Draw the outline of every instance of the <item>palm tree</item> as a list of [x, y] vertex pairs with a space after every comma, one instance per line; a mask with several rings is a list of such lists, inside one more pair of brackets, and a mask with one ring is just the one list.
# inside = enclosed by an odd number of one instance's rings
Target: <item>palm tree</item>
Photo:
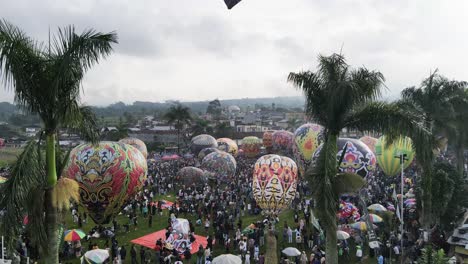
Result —
[[346, 187], [350, 177], [338, 173], [338, 163], [336, 159], [337, 147], [337, 141], [340, 131], [344, 128], [353, 129], [361, 131], [379, 131], [384, 133], [393, 140], [401, 134], [410, 136], [415, 143], [416, 149], [419, 155], [427, 155], [427, 151], [421, 143], [426, 141], [430, 138], [428, 132], [424, 127], [422, 116], [412, 112], [407, 112], [395, 103], [384, 103], [375, 101], [380, 95], [384, 77], [379, 71], [373, 71], [363, 68], [352, 70], [346, 62], [344, 57], [339, 54], [334, 54], [328, 57], [319, 55], [319, 64], [316, 72], [307, 71], [289, 74], [288, 81], [304, 92], [306, 99], [306, 113], [325, 128], [325, 142], [315, 168], [307, 170], [306, 175], [314, 192], [314, 197], [317, 203], [317, 215], [326, 232], [326, 249], [327, 263], [338, 264], [336, 230], [337, 232], [336, 214], [338, 207], [340, 187]]
[[196, 118], [193, 123], [193, 124], [190, 129], [190, 136], [193, 137], [202, 134], [211, 134], [213, 133], [213, 129], [210, 125], [208, 121], [204, 120], [205, 119]]
[[449, 127], [448, 131], [450, 139], [456, 141], [452, 143], [455, 149], [457, 162], [457, 170], [460, 175], [464, 177], [464, 161], [465, 163], [464, 152], [467, 145], [468, 147], [468, 122], [466, 122], [468, 119], [468, 89], [466, 86], [461, 88], [451, 100], [451, 103], [454, 108], [455, 112], [454, 117], [450, 121], [451, 125], [447, 126]]
[[177, 141], [178, 151], [180, 151], [180, 136], [181, 132], [185, 125], [189, 125], [192, 119], [189, 108], [180, 104], [176, 104], [176, 105], [171, 106], [164, 116], [166, 120], [167, 120], [169, 124], [173, 124], [175, 129], [177, 130]]
[[[454, 103], [455, 100], [461, 103], [460, 90], [467, 85], [465, 82], [451, 81], [444, 77], [438, 74], [437, 70], [421, 83], [420, 87], [411, 87], [407, 88], [402, 91], [402, 98], [404, 103], [411, 108], [416, 109], [421, 109], [425, 115], [425, 124], [431, 133], [436, 134], [436, 132], [446, 134], [452, 134], [449, 138], [457, 139], [456, 126], [457, 111], [455, 110]], [[431, 225], [434, 219], [432, 216], [432, 165], [433, 159], [424, 160], [418, 159], [424, 173], [422, 184], [423, 206], [423, 226], [427, 228]], [[461, 112], [467, 110], [459, 109]], [[451, 125], [446, 124], [451, 123]]]
[[[2, 225], [4, 233], [11, 239], [18, 237], [19, 228], [17, 219], [21, 219], [23, 213], [22, 208], [31, 214], [30, 219], [35, 218], [36, 225], [45, 227], [44, 234], [35, 231], [32, 235], [38, 245], [42, 250], [46, 263], [58, 263], [58, 215], [60, 207], [53, 203], [58, 186], [57, 182], [60, 177], [61, 170], [67, 159], [67, 155], [60, 160], [61, 152], [57, 153], [58, 147], [57, 136], [60, 128], [70, 128], [77, 129], [84, 138], [94, 141], [98, 138], [96, 118], [90, 108], [80, 105], [80, 88], [85, 73], [102, 58], [111, 53], [113, 43], [117, 43], [116, 33], [101, 34], [92, 30], [86, 30], [80, 35], [76, 33], [73, 25], [59, 30], [57, 34], [47, 46], [42, 45], [29, 37], [21, 30], [3, 19], [0, 23], [0, 74], [7, 89], [12, 89], [15, 93], [15, 102], [25, 110], [39, 115], [43, 124], [43, 130], [39, 139], [38, 149], [43, 134], [46, 140], [45, 149], [45, 163], [42, 163], [41, 151], [35, 151], [31, 145], [25, 149], [12, 171], [12, 180], [3, 189], [0, 201], [0, 206], [8, 209]], [[40, 195], [32, 202], [44, 201], [43, 206], [33, 207], [28, 202], [27, 195], [33, 193]], [[41, 212], [36, 208], [43, 208], [45, 212]], [[16, 210], [8, 210], [15, 206]]]

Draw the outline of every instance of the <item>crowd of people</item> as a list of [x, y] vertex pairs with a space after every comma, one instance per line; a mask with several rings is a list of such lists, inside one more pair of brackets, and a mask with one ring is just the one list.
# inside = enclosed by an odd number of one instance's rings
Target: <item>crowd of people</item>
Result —
[[[129, 257], [132, 263], [177, 263], [183, 259], [190, 260], [198, 264], [211, 263], [214, 255], [229, 253], [239, 255], [245, 263], [265, 263], [265, 237], [270, 233], [281, 239], [280, 250], [292, 246], [301, 250], [301, 254], [292, 259], [285, 256], [281, 256], [281, 263], [320, 264], [326, 262], [325, 247], [325, 236], [313, 214], [314, 202], [311, 198], [311, 191], [306, 181], [299, 181], [296, 195], [290, 207], [293, 211], [293, 219], [280, 223], [278, 217], [266, 219], [252, 223], [243, 222], [244, 216], [258, 215], [262, 212], [253, 198], [251, 180], [255, 159], [238, 157], [236, 175], [230, 182], [222, 183], [212, 180], [204, 184], [181, 185], [178, 175], [180, 169], [187, 166], [199, 166], [199, 161], [194, 158], [169, 161], [148, 163], [148, 177], [143, 189], [128, 202], [121, 212], [129, 219], [121, 225], [114, 219], [108, 227], [96, 226], [89, 231], [83, 240], [74, 242], [65, 242], [60, 255], [63, 260], [82, 256], [85, 251], [97, 248], [93, 238], [106, 238], [104, 247], [110, 251], [110, 263], [122, 263]], [[350, 233], [352, 239], [340, 240], [337, 246], [340, 258], [361, 260], [367, 256], [376, 258], [380, 264], [391, 259], [400, 259], [404, 250], [407, 263], [414, 261], [420, 256], [424, 241], [424, 234], [419, 223], [416, 207], [407, 207], [404, 214], [404, 233], [396, 228], [391, 229], [387, 226], [399, 226], [398, 213], [391, 214], [389, 220], [393, 224], [377, 225], [375, 232], [379, 247], [371, 250], [368, 245], [369, 240], [364, 231], [351, 229], [350, 224], [357, 219], [342, 218], [339, 222], [339, 229]], [[361, 213], [361, 221], [366, 215], [366, 206], [377, 203], [398, 209], [394, 194], [400, 191], [400, 177], [386, 177], [378, 169], [371, 178], [367, 179], [368, 185], [359, 195], [341, 197], [344, 201], [354, 204]], [[194, 235], [201, 232], [207, 235], [207, 247], [200, 246], [196, 253], [192, 255], [190, 248], [176, 248], [167, 243], [172, 232], [170, 219], [163, 219], [163, 209], [168, 209], [170, 215], [180, 218], [191, 218], [189, 239], [192, 243], [195, 239]], [[119, 232], [127, 233], [139, 229], [140, 221], [144, 221], [151, 228], [154, 221], [164, 221], [167, 220], [165, 239], [155, 240], [154, 249], [148, 249], [141, 246], [120, 244], [118, 240]], [[404, 193], [412, 192], [420, 173], [416, 165], [405, 170]], [[85, 212], [80, 212], [78, 205], [74, 204], [70, 210], [73, 222], [79, 227], [91, 220]], [[18, 241], [18, 251], [23, 256], [33, 256], [37, 253], [26, 236]], [[157, 196], [175, 193], [176, 201], [170, 205], [165, 205], [163, 200], [156, 200]], [[444, 234], [437, 231], [437, 226], [431, 231], [445, 240]], [[442, 156], [438, 159], [450, 159]]]

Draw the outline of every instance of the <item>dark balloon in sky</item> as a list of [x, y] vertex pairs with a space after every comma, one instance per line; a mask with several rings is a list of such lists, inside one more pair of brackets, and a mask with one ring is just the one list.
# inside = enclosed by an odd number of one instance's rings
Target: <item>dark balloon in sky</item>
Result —
[[232, 8], [242, 0], [224, 0], [225, 3], [228, 9], [231, 9]]

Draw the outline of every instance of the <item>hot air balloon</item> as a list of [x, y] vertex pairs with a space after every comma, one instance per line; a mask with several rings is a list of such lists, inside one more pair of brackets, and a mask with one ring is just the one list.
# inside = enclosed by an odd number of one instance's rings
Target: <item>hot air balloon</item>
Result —
[[313, 155], [318, 146], [324, 142], [324, 129], [322, 126], [315, 124], [308, 123], [301, 126], [295, 131], [294, 135], [293, 150], [294, 156], [298, 164], [301, 174], [304, 174], [305, 171], [309, 166], [312, 160]]
[[276, 155], [266, 155], [259, 158], [254, 167], [252, 188], [254, 198], [259, 206], [263, 209], [264, 213], [271, 215], [277, 214], [283, 209], [288, 208], [291, 202], [294, 198], [296, 194], [297, 181], [298, 177], [298, 172], [296, 164], [293, 160], [287, 157]]
[[195, 185], [196, 186], [202, 186], [207, 182], [206, 173], [202, 170], [198, 168], [194, 167], [184, 167], [178, 171], [178, 176], [180, 184], [187, 186]]
[[381, 136], [378, 140], [375, 146], [375, 151], [377, 159], [379, 165], [387, 176], [393, 176], [397, 174], [401, 169], [400, 163], [400, 159], [395, 157], [401, 154], [406, 154], [406, 160], [403, 166], [405, 170], [410, 164], [413, 160], [414, 156], [414, 152], [412, 146], [412, 142], [410, 138], [406, 137], [401, 137], [397, 139], [388, 147], [386, 147], [385, 136]]
[[292, 152], [292, 148], [294, 136], [294, 134], [288, 131], [282, 130], [278, 131], [273, 132], [272, 138], [273, 152], [276, 154], [287, 156], [291, 156]]
[[209, 135], [205, 134], [201, 134], [192, 138], [191, 143], [191, 150], [194, 155], [198, 155], [198, 154], [202, 149], [207, 148], [217, 148], [218, 146], [217, 142], [215, 138]]
[[244, 154], [245, 156], [249, 158], [253, 158], [259, 155], [261, 146], [262, 144], [262, 140], [261, 140], [257, 137], [253, 136], [249, 136], [244, 138], [243, 137], [241, 149], [242, 148], [244, 152]]
[[214, 174], [217, 179], [224, 182], [227, 182], [234, 179], [235, 174], [237, 165], [236, 161], [233, 156], [228, 153], [221, 151], [217, 152], [214, 152], [207, 155], [203, 160], [201, 164], [201, 168], [209, 172]]
[[369, 136], [364, 136], [359, 139], [361, 141], [368, 146], [375, 155], [375, 146], [378, 140], [379, 139]]
[[222, 151], [224, 151], [236, 157], [238, 152], [238, 147], [235, 141], [229, 138], [219, 138], [218, 140], [217, 138], [218, 145], [218, 149]]
[[118, 141], [125, 144], [128, 144], [136, 148], [142, 153], [145, 158], [146, 159], [148, 155], [147, 148], [144, 142], [141, 140], [140, 139], [127, 137], [120, 140]]
[[[373, 172], [375, 171], [376, 165], [376, 158], [373, 152], [362, 142], [356, 139], [346, 138], [339, 138], [337, 142], [338, 153], [337, 154], [337, 161], [341, 158], [344, 146], [347, 145], [346, 150], [339, 168], [341, 172], [346, 172], [358, 174], [364, 178], [372, 176]], [[318, 147], [313, 156], [313, 162], [315, 163], [318, 157], [323, 146], [323, 144]]]
[[264, 132], [263, 137], [263, 145], [266, 149], [266, 150], [269, 154], [272, 150], [273, 144], [273, 133], [276, 131], [274, 130], [268, 130]]
[[91, 218], [98, 224], [105, 224], [120, 211], [122, 206], [128, 198], [132, 196], [139, 190], [146, 178], [147, 172], [147, 164], [143, 154], [134, 147], [123, 143], [115, 142], [101, 142], [98, 144], [82, 144], [76, 147], [71, 153], [70, 159], [64, 172], [67, 177], [78, 181], [80, 192], [80, 203]]
[[206, 149], [202, 149], [198, 154], [198, 158], [201, 162], [208, 154], [215, 152], [220, 152], [222, 151], [217, 148], [204, 148]]

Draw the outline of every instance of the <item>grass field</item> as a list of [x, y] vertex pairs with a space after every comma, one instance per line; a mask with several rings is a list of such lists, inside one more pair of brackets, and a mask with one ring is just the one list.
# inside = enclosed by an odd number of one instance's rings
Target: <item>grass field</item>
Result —
[[5, 147], [1, 148], [0, 149], [0, 167], [3, 167], [13, 163], [15, 160], [16, 162], [17, 157], [21, 152], [24, 149], [20, 148], [16, 148]]
[[[130, 263], [130, 241], [136, 238], [161, 230], [166, 227], [168, 216], [168, 210], [163, 210], [163, 216], [156, 215], [153, 219], [153, 223], [152, 228], [149, 228], [147, 220], [142, 217], [138, 217], [138, 229], [134, 231], [132, 225], [129, 233], [125, 233], [122, 229], [116, 234], [116, 238], [120, 245], [125, 245], [127, 252], [127, 258], [125, 263]], [[280, 221], [276, 226], [276, 228], [279, 232], [277, 246], [278, 256], [282, 256], [280, 252], [283, 248], [291, 246], [293, 247], [297, 247], [296, 243], [289, 244], [282, 240], [282, 228], [286, 220], [289, 225], [294, 225], [293, 217], [294, 213], [292, 210], [286, 210], [280, 214]], [[242, 218], [243, 228], [252, 223], [264, 218], [260, 215], [246, 215]], [[82, 242], [82, 247], [86, 250], [88, 247], [89, 243], [97, 243], [100, 248], [104, 248], [105, 239], [93, 239], [88, 242]], [[340, 263], [357, 263], [354, 257], [355, 249], [353, 244], [351, 242], [350, 257], [349, 259], [340, 259]], [[71, 218], [71, 213], [67, 213], [65, 221], [66, 223], [66, 229], [78, 228], [77, 224], [74, 224]], [[214, 256], [225, 253], [225, 250], [223, 246], [215, 243], [213, 251]], [[92, 229], [95, 225], [89, 217], [88, 219], [88, 223], [84, 224], [82, 229], [86, 232]], [[207, 234], [202, 226], [195, 225], [195, 234], [206, 236]], [[120, 226], [128, 222], [128, 218], [124, 215], [120, 215], [116, 218]], [[164, 199], [170, 201], [174, 201], [174, 195], [170, 195], [166, 196], [159, 196], [154, 199]], [[196, 220], [194, 216], [190, 215], [179, 215], [179, 217], [186, 218], [195, 223]], [[70, 263], [72, 264], [79, 263], [79, 259], [73, 258], [72, 259], [68, 259], [63, 263]], [[365, 258], [362, 263], [376, 263], [376, 259]], [[238, 254], [237, 247], [231, 246], [231, 253]], [[191, 262], [186, 261], [183, 263], [196, 263], [196, 257], [193, 255]], [[267, 245], [260, 249], [261, 252], [265, 252]], [[139, 260], [139, 252], [140, 246], [137, 246], [137, 255]], [[213, 235], [212, 228], [208, 231]], [[310, 255], [310, 251], [306, 250], [307, 254]], [[302, 251], [302, 249], [299, 245], [298, 249]], [[234, 234], [230, 234], [231, 238]]]

